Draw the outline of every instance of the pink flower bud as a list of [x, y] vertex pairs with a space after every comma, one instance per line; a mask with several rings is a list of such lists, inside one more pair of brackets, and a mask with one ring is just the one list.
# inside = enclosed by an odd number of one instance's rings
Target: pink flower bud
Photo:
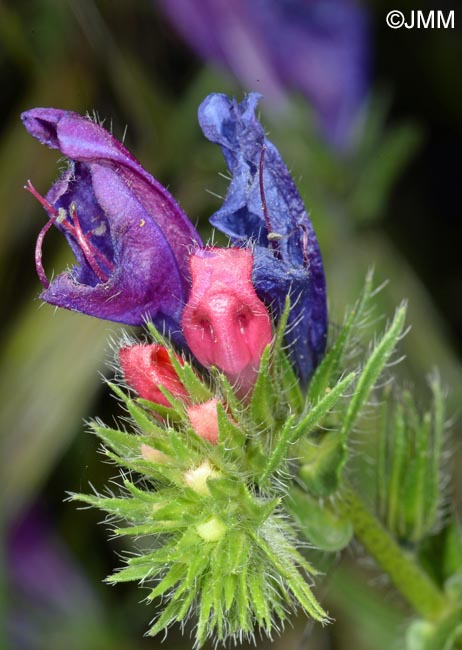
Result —
[[[127, 384], [137, 392], [140, 397], [165, 406], [172, 406], [160, 390], [159, 386], [164, 387], [176, 397], [183, 399], [189, 399], [188, 392], [180, 380], [170, 360], [168, 352], [164, 347], [158, 344], [137, 344], [132, 346], [122, 347], [119, 351], [120, 364]], [[177, 357], [181, 364], [183, 359]]]
[[248, 249], [234, 249], [211, 248], [197, 250], [191, 257], [192, 287], [190, 297], [183, 311], [182, 326], [186, 340], [192, 352], [205, 367], [215, 366], [221, 370], [236, 387], [239, 395], [243, 396], [252, 388], [256, 378], [262, 353], [272, 337], [271, 322], [267, 309], [257, 296], [251, 281], [253, 258], [252, 252]]
[[187, 413], [192, 426], [196, 433], [203, 438], [215, 445], [218, 441], [218, 426], [217, 405], [219, 400], [215, 398], [201, 404], [191, 405], [187, 407]]

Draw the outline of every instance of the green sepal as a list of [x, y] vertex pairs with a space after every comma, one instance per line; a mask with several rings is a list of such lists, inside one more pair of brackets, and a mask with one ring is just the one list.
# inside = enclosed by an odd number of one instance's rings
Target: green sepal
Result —
[[236, 396], [230, 383], [224, 374], [216, 368], [212, 367], [209, 372], [214, 383], [216, 384], [217, 392], [221, 394], [222, 401], [226, 404], [232, 418], [240, 421], [243, 409], [241, 402]]
[[347, 354], [348, 354], [352, 339], [365, 316], [368, 309], [371, 297], [374, 295], [373, 286], [373, 274], [370, 270], [366, 277], [366, 281], [360, 296], [355, 305], [348, 315], [342, 328], [331, 348], [327, 352], [322, 360], [309, 384], [307, 399], [315, 404], [325, 393], [328, 388], [337, 382], [343, 371]]
[[284, 425], [278, 433], [277, 440], [272, 452], [265, 465], [262, 473], [258, 480], [260, 486], [264, 487], [268, 480], [279, 467], [288, 460], [288, 453], [289, 447], [292, 443], [294, 428], [293, 424], [295, 419], [294, 414], [287, 419]]
[[403, 303], [396, 311], [393, 321], [374, 347], [363, 367], [355, 388], [355, 392], [349, 403], [343, 418], [343, 423], [341, 431], [345, 438], [349, 435], [363, 407], [367, 402], [372, 390], [390, 358], [402, 334], [404, 326], [406, 312], [406, 308]]
[[285, 466], [287, 462], [294, 454], [293, 448], [294, 444], [298, 442], [302, 436], [307, 436], [313, 432], [316, 428], [321, 426], [323, 420], [336, 404], [343, 395], [345, 391], [355, 378], [355, 373], [351, 373], [345, 377], [331, 390], [327, 391], [317, 404], [308, 409], [307, 413], [297, 424], [295, 415], [291, 415], [278, 432], [276, 438], [277, 441], [264, 465], [263, 470], [258, 480], [260, 486], [265, 486], [271, 476], [278, 470]]
[[193, 401], [198, 403], [209, 400], [212, 396], [210, 389], [205, 384], [198, 376], [189, 363], [185, 361], [183, 364], [179, 362], [174, 352], [170, 349], [168, 350], [170, 360], [181, 382], [187, 390]]
[[315, 428], [320, 426], [325, 416], [329, 413], [344, 394], [346, 390], [352, 383], [356, 376], [356, 372], [351, 372], [345, 377], [337, 382], [337, 384], [331, 388], [327, 388], [317, 402], [309, 405], [307, 414], [305, 415], [295, 428], [293, 433], [292, 442], [295, 442], [303, 436], [311, 433]]
[[302, 412], [305, 404], [305, 397], [301, 389], [298, 378], [288, 357], [284, 350], [280, 350], [275, 363], [274, 378], [276, 385], [280, 387], [280, 391], [282, 392], [291, 412], [299, 414]]
[[268, 598], [265, 592], [265, 585], [264, 581], [260, 575], [252, 571], [248, 578], [249, 595], [252, 600], [256, 618], [258, 625], [268, 633], [270, 632], [272, 623], [271, 618], [271, 614], [268, 607]]
[[437, 523], [441, 499], [440, 472], [442, 457], [442, 442], [444, 430], [444, 407], [442, 394], [437, 378], [433, 378], [430, 383], [433, 394], [432, 409], [420, 415], [409, 391], [405, 390], [394, 395], [390, 388], [385, 388], [379, 421], [377, 490], [379, 505], [379, 511], [389, 530], [399, 538], [414, 543], [420, 542]]
[[243, 454], [243, 446], [245, 442], [245, 433], [239, 425], [231, 420], [221, 403], [217, 403], [217, 411], [219, 435], [218, 437], [220, 449], [223, 454], [232, 456], [233, 458], [235, 455], [242, 456]]
[[109, 584], [115, 584], [125, 582], [136, 581], [142, 584], [147, 580], [153, 580], [160, 571], [160, 569], [156, 569], [152, 563], [147, 562], [143, 564], [136, 564], [130, 563], [128, 566], [121, 569], [104, 580]]
[[337, 552], [349, 545], [353, 535], [353, 527], [351, 522], [345, 517], [335, 512], [331, 507], [298, 488], [292, 487], [284, 501], [284, 507], [295, 519], [299, 528], [309, 542], [315, 547], [327, 552]]
[[295, 413], [301, 413], [303, 409], [305, 400], [297, 377], [293, 367], [283, 347], [285, 333], [290, 312], [290, 297], [288, 293], [286, 297], [283, 311], [280, 317], [271, 349], [273, 380], [275, 388], [278, 393], [282, 394], [289, 407], [290, 412]]
[[109, 428], [98, 422], [94, 421], [89, 424], [93, 432], [102, 440], [104, 444], [111, 448], [115, 452], [121, 456], [132, 455], [140, 456], [140, 450], [141, 442], [138, 436], [116, 429]]
[[263, 352], [261, 359], [259, 371], [253, 390], [250, 405], [250, 415], [257, 426], [270, 431], [274, 427], [275, 421], [274, 412], [277, 404], [276, 393], [270, 375], [270, 361], [271, 347], [269, 344]]
[[144, 503], [136, 499], [132, 499], [121, 497], [101, 497], [94, 495], [86, 495], [77, 493], [70, 496], [71, 500], [79, 501], [95, 507], [112, 515], [132, 521], [136, 522], [145, 520], [150, 514], [152, 507], [150, 504]]
[[147, 596], [148, 600], [153, 600], [162, 595], [173, 587], [179, 582], [185, 579], [187, 575], [187, 565], [180, 563], [175, 563], [155, 588]]
[[246, 565], [246, 561], [249, 551], [249, 540], [246, 534], [242, 532], [237, 531], [232, 537], [228, 537], [226, 546], [224, 546], [222, 558], [222, 563], [223, 575], [232, 575], [239, 574], [244, 566]]

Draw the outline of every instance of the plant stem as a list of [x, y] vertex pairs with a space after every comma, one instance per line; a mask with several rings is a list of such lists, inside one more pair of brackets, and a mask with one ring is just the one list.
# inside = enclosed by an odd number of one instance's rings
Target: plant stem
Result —
[[430, 621], [438, 621], [447, 609], [447, 604], [443, 594], [430, 578], [416, 562], [412, 555], [404, 551], [376, 517], [370, 511], [359, 495], [349, 485], [342, 488], [339, 504], [343, 512], [351, 521], [357, 538], [368, 552], [387, 573], [399, 591], [422, 617]]

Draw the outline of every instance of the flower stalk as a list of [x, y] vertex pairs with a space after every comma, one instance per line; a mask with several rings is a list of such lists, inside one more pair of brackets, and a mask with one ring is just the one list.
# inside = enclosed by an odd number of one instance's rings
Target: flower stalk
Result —
[[355, 535], [370, 555], [388, 575], [398, 590], [420, 616], [432, 622], [439, 620], [448, 611], [448, 604], [444, 595], [428, 575], [415, 561], [412, 555], [403, 550], [381, 523], [368, 508], [357, 492], [350, 486], [344, 485], [340, 491], [339, 506], [341, 512], [349, 518], [353, 525]]

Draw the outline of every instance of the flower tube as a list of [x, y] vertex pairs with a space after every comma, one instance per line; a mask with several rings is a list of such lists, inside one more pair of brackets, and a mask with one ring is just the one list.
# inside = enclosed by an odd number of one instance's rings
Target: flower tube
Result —
[[[43, 199], [29, 183], [28, 189], [40, 200], [50, 218], [38, 239], [36, 253], [37, 271], [44, 287], [41, 298], [51, 304], [105, 319], [140, 326], [147, 317], [173, 335], [177, 335], [181, 312], [189, 291], [189, 253], [191, 248], [201, 244], [199, 236], [187, 217], [165, 188], [141, 167], [120, 142], [98, 124], [73, 112], [49, 108], [36, 108], [21, 114], [24, 124], [29, 133], [51, 148], [57, 149], [69, 159], [69, 167]], [[43, 269], [41, 251], [44, 234], [54, 224], [67, 238], [78, 264], [49, 282]]]

